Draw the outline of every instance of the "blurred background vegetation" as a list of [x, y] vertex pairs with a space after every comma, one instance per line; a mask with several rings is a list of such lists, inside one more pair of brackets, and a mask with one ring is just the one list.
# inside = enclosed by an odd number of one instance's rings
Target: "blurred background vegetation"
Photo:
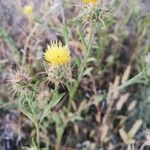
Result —
[[[150, 73], [150, 0], [100, 0], [95, 4], [86, 4], [80, 0], [0, 0], [0, 150], [54, 150], [121, 150], [150, 150], [150, 144]], [[48, 43], [58, 40], [69, 47], [72, 59], [71, 66], [71, 81], [64, 81], [56, 87], [56, 83], [49, 79], [45, 70], [46, 61], [42, 58]], [[28, 7], [27, 11], [24, 7]]]

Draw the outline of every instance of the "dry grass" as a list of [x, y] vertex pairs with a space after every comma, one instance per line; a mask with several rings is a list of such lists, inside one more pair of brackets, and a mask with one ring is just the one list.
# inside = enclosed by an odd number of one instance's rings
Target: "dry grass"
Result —
[[[101, 0], [95, 5], [89, 4], [85, 4], [81, 1], [57, 0], [35, 0], [31, 1], [21, 0], [2, 0], [0, 6], [0, 92], [0, 149], [5, 150], [47, 150], [51, 149], [60, 150], [122, 150], [126, 149], [131, 150], [148, 150], [150, 146], [150, 135], [149, 131], [150, 121], [149, 117], [150, 113], [149, 109], [150, 103], [149, 87], [150, 79], [150, 62], [149, 58], [150, 46], [149, 42], [150, 24], [149, 8], [150, 4], [148, 0], [124, 0], [120, 1], [116, 0]], [[54, 67], [44, 60], [43, 55], [49, 43], [56, 40], [67, 46], [70, 50], [71, 54], [71, 66], [67, 67], [58, 67], [62, 69], [57, 71], [57, 75], [53, 73], [56, 67]], [[23, 10], [26, 5], [32, 6], [33, 10], [28, 11]], [[69, 80], [65, 78], [69, 75]], [[50, 73], [51, 78], [47, 77]]]

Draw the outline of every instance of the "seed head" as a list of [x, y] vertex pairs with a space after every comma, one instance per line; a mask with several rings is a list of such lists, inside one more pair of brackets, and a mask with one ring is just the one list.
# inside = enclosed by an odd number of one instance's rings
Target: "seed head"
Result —
[[21, 92], [26, 91], [27, 87], [30, 82], [31, 79], [28, 75], [27, 71], [25, 71], [21, 69], [20, 70], [14, 71], [10, 71], [9, 76], [7, 82], [8, 80], [8, 88], [10, 89], [10, 93], [13, 92], [14, 92], [15, 95], [15, 92]]

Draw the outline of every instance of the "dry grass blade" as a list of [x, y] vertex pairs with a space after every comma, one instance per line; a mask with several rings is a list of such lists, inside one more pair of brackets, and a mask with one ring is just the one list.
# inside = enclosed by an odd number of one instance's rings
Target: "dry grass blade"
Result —
[[123, 105], [127, 102], [129, 95], [129, 93], [125, 93], [127, 94], [121, 95], [121, 96], [117, 103], [116, 104], [116, 108], [118, 111], [122, 109]]
[[143, 124], [143, 120], [140, 119], [138, 120], [134, 123], [132, 127], [128, 133], [128, 135], [132, 138], [133, 138], [142, 125]]
[[125, 71], [124, 72], [123, 76], [122, 77], [121, 82], [122, 84], [126, 82], [129, 78], [129, 76], [131, 72], [131, 65], [128, 65]]

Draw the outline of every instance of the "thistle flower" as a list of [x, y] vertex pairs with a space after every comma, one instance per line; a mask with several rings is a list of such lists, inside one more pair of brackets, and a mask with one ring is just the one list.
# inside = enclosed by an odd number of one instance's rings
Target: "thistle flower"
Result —
[[51, 45], [48, 45], [47, 48], [46, 52], [44, 53], [44, 57], [47, 62], [48, 62], [45, 68], [48, 75], [48, 79], [53, 82], [56, 83], [60, 83], [64, 81], [65, 80], [71, 79], [71, 66], [70, 68], [71, 59], [70, 52], [67, 46], [63, 46], [61, 42], [51, 42]]
[[33, 7], [30, 5], [26, 5], [25, 7], [24, 5], [23, 12], [25, 15], [29, 15], [33, 13]]
[[64, 65], [70, 63], [71, 58], [70, 56], [70, 52], [68, 48], [66, 47], [68, 46], [62, 46], [62, 43], [58, 42], [60, 43], [55, 42], [57, 43], [51, 43], [51, 46], [48, 45], [47, 48], [46, 53], [45, 51], [44, 56], [45, 60], [53, 65]]
[[96, 4], [97, 2], [97, 0], [84, 0], [82, 1], [86, 4], [90, 4], [91, 3], [92, 4]]
[[15, 71], [11, 71], [9, 74], [8, 81], [7, 79], [8, 83], [8, 88], [10, 89], [10, 93], [13, 93], [13, 91], [15, 96], [16, 92], [21, 92], [26, 91], [27, 87], [27, 86], [30, 82], [31, 79], [30, 78], [27, 72], [28, 71], [26, 71], [22, 69]]

